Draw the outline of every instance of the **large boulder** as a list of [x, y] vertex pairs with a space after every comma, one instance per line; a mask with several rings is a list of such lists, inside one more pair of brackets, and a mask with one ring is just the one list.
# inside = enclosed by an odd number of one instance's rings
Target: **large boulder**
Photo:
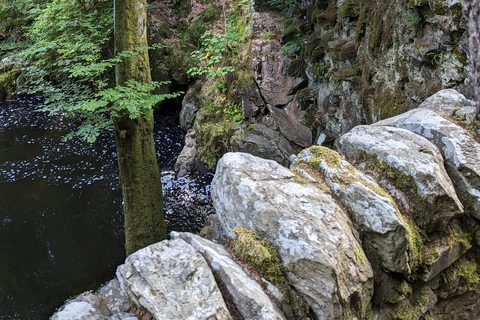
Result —
[[400, 128], [377, 126], [357, 126], [348, 133], [342, 136], [339, 142], [343, 154], [349, 158], [364, 161], [370, 169], [378, 172], [384, 177], [393, 182], [394, 186], [408, 195], [415, 222], [426, 232], [444, 230], [452, 218], [463, 212], [463, 206], [458, 198], [451, 181], [444, 167], [444, 161], [438, 148], [426, 139], [412, 132]]
[[269, 128], [262, 124], [242, 125], [235, 133], [231, 140], [231, 150], [235, 152], [246, 152], [262, 158], [274, 160], [286, 167], [289, 163], [289, 158], [294, 152], [293, 148], [288, 140], [283, 137], [280, 133]]
[[376, 123], [373, 125], [382, 126], [389, 126], [406, 129], [422, 136], [432, 142], [442, 150], [445, 160], [445, 165], [447, 170], [455, 185], [457, 192], [462, 199], [468, 211], [478, 219], [480, 219], [480, 144], [475, 141], [468, 133], [465, 129], [451, 122], [429, 109], [415, 109], [405, 113]]
[[418, 106], [421, 108], [428, 109], [440, 114], [450, 115], [464, 120], [470, 124], [475, 121], [474, 117], [475, 111], [475, 102], [467, 99], [465, 96], [454, 89], [445, 89], [439, 91], [433, 95], [429, 97], [423, 102]]
[[231, 296], [234, 303], [244, 319], [255, 320], [264, 320], [285, 319], [282, 313], [273, 303], [263, 290], [260, 285], [249, 277], [245, 272], [230, 256], [223, 246], [212, 242], [190, 233], [182, 233], [172, 232], [170, 236], [174, 239], [182, 239], [194, 247], [194, 249], [204, 257], [209, 265], [215, 272]]
[[53, 320], [87, 320], [114, 319], [133, 320], [137, 318], [128, 312], [131, 306], [130, 302], [125, 292], [120, 286], [118, 279], [113, 279], [95, 293], [87, 292], [79, 295], [69, 301], [56, 312], [51, 318]]
[[213, 202], [222, 227], [228, 232], [236, 227], [254, 230], [262, 237], [268, 238], [273, 245], [277, 246], [289, 281], [304, 298], [319, 319], [342, 319], [356, 317], [363, 318], [369, 309], [372, 292], [372, 270], [359, 242], [356, 238], [347, 214], [337, 205], [330, 195], [313, 186], [296, 182], [294, 174], [274, 161], [266, 160], [244, 153], [227, 153], [219, 161], [211, 189]]
[[232, 319], [213, 276], [204, 258], [182, 239], [165, 241], [154, 244], [139, 250], [127, 257], [125, 263], [117, 268], [117, 276], [122, 287], [134, 303], [147, 309], [157, 319], [188, 319], [192, 320], [209, 319]]
[[381, 188], [373, 178], [356, 169], [348, 162], [342, 159], [337, 152], [321, 146], [313, 146], [299, 154], [296, 165], [296, 169], [307, 168], [321, 173], [323, 178], [331, 191], [351, 215], [353, 222], [363, 229], [370, 240], [382, 267], [394, 272], [407, 274], [411, 273], [409, 252], [411, 251], [411, 242], [406, 223], [395, 203], [389, 194]]

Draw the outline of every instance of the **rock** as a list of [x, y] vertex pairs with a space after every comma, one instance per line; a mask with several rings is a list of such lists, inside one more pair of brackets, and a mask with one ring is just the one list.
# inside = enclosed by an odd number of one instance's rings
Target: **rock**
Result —
[[283, 137], [280, 133], [269, 128], [261, 124], [254, 124], [252, 125], [242, 125], [239, 130], [237, 130], [231, 140], [231, 150], [235, 152], [246, 152], [262, 158], [274, 160], [283, 165], [287, 166], [289, 163], [289, 156], [295, 152], [289, 141]]
[[180, 154], [177, 158], [175, 165], [175, 170], [178, 174], [179, 177], [184, 177], [188, 172], [192, 172], [196, 169], [195, 160], [196, 147], [195, 130], [191, 129], [187, 131], [185, 137], [185, 141], [184, 146]]
[[294, 174], [273, 161], [263, 159], [244, 153], [227, 153], [219, 161], [211, 189], [213, 202], [222, 227], [228, 232], [237, 227], [258, 231], [259, 236], [269, 239], [272, 244], [278, 248], [289, 281], [304, 298], [319, 319], [342, 319], [347, 310], [359, 318], [363, 318], [370, 307], [372, 280], [372, 271], [360, 245], [353, 233], [348, 217], [328, 194], [310, 185], [295, 182]]
[[194, 123], [196, 114], [200, 108], [200, 104], [197, 95], [194, 93], [187, 93], [184, 98], [182, 102], [182, 107], [179, 118], [180, 124], [183, 129], [186, 130], [193, 128]]
[[279, 130], [288, 140], [300, 146], [304, 147], [308, 147], [312, 145], [312, 134], [310, 129], [306, 126], [300, 123], [298, 119], [303, 113], [303, 111], [297, 108], [294, 100], [290, 103], [282, 108], [268, 106], [272, 117], [278, 124]]
[[409, 264], [410, 238], [403, 218], [391, 196], [379, 186], [373, 178], [356, 169], [349, 163], [341, 158], [337, 152], [324, 147], [315, 146], [303, 151], [298, 155], [297, 170], [306, 165], [318, 171], [323, 175], [325, 182], [336, 197], [348, 211], [356, 224], [365, 231], [373, 246], [382, 266], [390, 271], [407, 274], [411, 272]]
[[392, 127], [374, 126], [357, 126], [348, 133], [342, 136], [339, 142], [343, 154], [349, 158], [369, 162], [371, 168], [382, 171], [383, 177], [388, 177], [401, 190], [409, 195], [415, 221], [424, 231], [429, 232], [444, 229], [452, 218], [463, 212], [463, 207], [456, 194], [452, 183], [443, 165], [443, 159], [438, 148], [426, 139], [407, 130]]
[[461, 257], [468, 250], [461, 243], [457, 242], [452, 242], [445, 244], [439, 243], [434, 246], [438, 251], [438, 257], [433, 260], [430, 264], [428, 268], [428, 272], [422, 276], [422, 280], [428, 282], [441, 272], [446, 269]]
[[54, 320], [100, 320], [107, 319], [107, 317], [103, 316], [100, 311], [96, 309], [93, 305], [85, 301], [73, 301], [68, 303], [64, 306], [58, 311], [49, 319]]
[[254, 80], [251, 78], [251, 85], [245, 88], [237, 88], [237, 91], [241, 99], [243, 111], [245, 118], [251, 118], [263, 114], [265, 108], [265, 104], [262, 98], [259, 90]]
[[[480, 219], [480, 144], [475, 141], [463, 128], [447, 120], [434, 112], [430, 109], [415, 109], [408, 112], [376, 123], [375, 125], [382, 126], [390, 126], [405, 129], [420, 135], [432, 142], [442, 150], [445, 160], [446, 169], [454, 183], [458, 194], [466, 205], [466, 210], [468, 211], [478, 219]], [[444, 109], [440, 104], [439, 109]]]
[[237, 308], [245, 319], [257, 320], [280, 319], [286, 319], [283, 315], [264, 292], [260, 285], [251, 279], [239, 265], [231, 258], [226, 250], [220, 245], [212, 242], [190, 233], [182, 233], [172, 232], [170, 236], [174, 239], [181, 239], [193, 246], [195, 250], [203, 256], [209, 265], [215, 272], [225, 286]]
[[254, 59], [252, 63], [252, 68], [255, 72], [255, 80], [258, 84], [262, 96], [264, 97], [266, 104], [273, 106], [284, 106], [293, 101], [293, 97], [287, 95], [290, 88], [295, 84], [296, 78], [283, 75], [286, 66], [289, 61], [280, 52], [281, 45], [279, 41], [275, 40], [267, 40], [257, 39], [252, 41], [252, 49]]
[[[126, 312], [130, 309], [131, 305], [127, 295], [120, 285], [118, 279], [113, 279], [100, 289], [97, 295], [101, 298], [99, 300], [103, 299], [103, 303], [99, 303], [97, 308], [98, 308], [102, 311], [104, 315], [109, 315], [119, 313]], [[102, 307], [106, 309], [107, 310], [102, 310]]]
[[125, 264], [118, 266], [117, 275], [121, 285], [133, 302], [147, 309], [156, 319], [231, 319], [230, 315], [212, 274], [204, 258], [194, 250], [192, 246], [181, 239], [160, 242], [139, 250], [127, 257]]
[[465, 96], [454, 89], [444, 89], [427, 98], [426, 100], [419, 105], [419, 108], [429, 109], [437, 113], [442, 114], [453, 116], [466, 120], [470, 125], [474, 120], [475, 106], [474, 102], [465, 98]]
[[51, 319], [58, 320], [73, 320], [71, 319], [86, 320], [109, 319], [119, 319], [132, 320], [124, 315], [132, 315], [127, 313], [131, 306], [130, 302], [125, 292], [120, 286], [118, 279], [112, 279], [96, 293], [86, 292], [77, 296], [73, 299], [69, 301], [57, 312], [53, 315]]

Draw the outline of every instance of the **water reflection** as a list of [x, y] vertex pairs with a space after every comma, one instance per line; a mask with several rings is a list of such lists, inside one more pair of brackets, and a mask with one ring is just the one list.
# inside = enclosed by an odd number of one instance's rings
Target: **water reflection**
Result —
[[[70, 296], [96, 287], [113, 276], [117, 265], [124, 261], [123, 220], [115, 150], [111, 133], [105, 131], [95, 144], [87, 144], [78, 140], [63, 142], [62, 137], [76, 125], [64, 117], [52, 117], [33, 111], [41, 100], [34, 98], [21, 101], [13, 101], [0, 104], [0, 319], [45, 319]], [[169, 230], [188, 231], [197, 231], [203, 223], [205, 216], [212, 211], [209, 195], [210, 176], [176, 179], [170, 169], [182, 147], [183, 133], [177, 122], [177, 114], [158, 116], [155, 127], [155, 137], [164, 186], [165, 208]]]

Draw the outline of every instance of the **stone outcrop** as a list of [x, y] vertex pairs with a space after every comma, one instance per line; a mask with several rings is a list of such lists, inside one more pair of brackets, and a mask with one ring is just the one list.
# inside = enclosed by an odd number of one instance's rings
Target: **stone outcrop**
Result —
[[232, 319], [212, 274], [204, 258], [183, 240], [178, 240], [165, 241], [151, 245], [138, 251], [127, 257], [125, 263], [117, 268], [117, 276], [122, 287], [135, 304], [144, 307], [157, 319]]
[[172, 232], [171, 236], [175, 239], [181, 239], [192, 245], [194, 249], [202, 255], [217, 275], [231, 296], [234, 303], [244, 319], [259, 320], [275, 320], [285, 319], [280, 310], [276, 307], [257, 282], [253, 281], [238, 264], [234, 261], [223, 247], [200, 237], [189, 233], [180, 233]]
[[306, 167], [320, 174], [322, 178], [335, 196], [348, 211], [354, 223], [365, 232], [371, 241], [381, 265], [390, 271], [407, 274], [411, 273], [410, 260], [411, 240], [404, 219], [390, 195], [381, 188], [373, 178], [356, 169], [336, 152], [325, 147], [315, 146], [303, 151], [299, 155], [295, 165], [296, 170]]
[[113, 279], [103, 287], [95, 294], [89, 292], [89, 293], [82, 294], [69, 301], [50, 318], [53, 320], [70, 320], [74, 319], [83, 320], [114, 320], [118, 319], [125, 320], [133, 320], [138, 319], [128, 312], [131, 306], [128, 296], [121, 287], [119, 282], [117, 279]]
[[427, 232], [444, 229], [452, 218], [463, 212], [463, 206], [457, 196], [450, 178], [445, 170], [443, 158], [438, 148], [426, 139], [407, 130], [391, 127], [369, 126], [357, 126], [348, 133], [342, 136], [340, 140], [341, 151], [347, 158], [365, 161], [366, 165], [394, 181], [394, 185], [402, 191], [410, 195], [409, 204], [404, 204], [410, 206], [417, 224]]
[[231, 140], [231, 149], [235, 152], [244, 152], [267, 159], [274, 160], [283, 165], [288, 167], [290, 156], [294, 153], [294, 149], [289, 141], [277, 131], [275, 131], [262, 124], [255, 124], [251, 125], [243, 125], [237, 130]]
[[212, 183], [212, 199], [221, 224], [228, 232], [235, 227], [256, 230], [259, 235], [268, 239], [277, 247], [290, 283], [304, 298], [319, 319], [340, 319], [349, 312], [360, 318], [365, 316], [370, 304], [372, 281], [372, 271], [359, 242], [355, 237], [346, 214], [335, 202], [330, 195], [312, 186], [295, 182], [294, 174], [271, 160], [264, 160], [245, 153], [228, 153], [218, 162], [216, 175]]
[[429, 109], [423, 109], [419, 108], [397, 116], [375, 123], [376, 126], [389, 126], [406, 129], [422, 136], [430, 141], [440, 148], [445, 159], [446, 168], [455, 185], [457, 192], [462, 199], [468, 212], [480, 220], [480, 144], [474, 140], [466, 130], [442, 117]]

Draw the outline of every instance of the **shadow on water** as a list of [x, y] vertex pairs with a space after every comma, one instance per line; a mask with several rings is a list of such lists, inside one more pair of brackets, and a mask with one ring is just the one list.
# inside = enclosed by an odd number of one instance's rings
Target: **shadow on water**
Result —
[[[122, 263], [125, 257], [124, 249], [122, 205], [113, 135], [109, 132], [104, 132], [95, 144], [88, 144], [78, 140], [62, 141], [62, 137], [74, 128], [75, 124], [63, 117], [52, 117], [33, 111], [42, 102], [37, 97], [0, 103], [0, 319], [46, 319], [68, 298], [83, 291], [95, 289], [102, 283], [112, 278], [118, 265]], [[209, 190], [210, 176], [176, 179], [174, 173], [170, 171], [182, 147], [184, 133], [178, 124], [178, 115], [174, 113], [156, 116], [155, 137], [164, 190], [166, 218], [169, 230], [197, 232], [203, 224], [205, 216], [212, 212]]]

